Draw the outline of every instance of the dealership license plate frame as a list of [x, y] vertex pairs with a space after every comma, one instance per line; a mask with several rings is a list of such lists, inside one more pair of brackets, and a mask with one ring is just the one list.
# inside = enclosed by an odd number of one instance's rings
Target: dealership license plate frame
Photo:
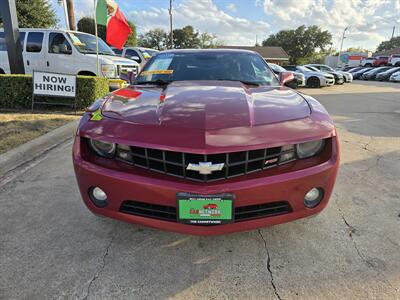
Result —
[[[182, 192], [177, 194], [177, 199], [176, 203], [177, 211], [177, 222], [192, 225], [220, 225], [232, 223], [234, 222], [234, 209], [235, 195], [231, 193], [214, 194], [208, 195], [202, 195]], [[222, 210], [220, 219], [216, 216], [196, 216], [189, 213], [185, 213], [181, 210], [187, 210], [190, 205], [193, 205], [193, 208], [198, 208], [209, 204], [217, 204]], [[191, 217], [187, 216], [191, 214]]]

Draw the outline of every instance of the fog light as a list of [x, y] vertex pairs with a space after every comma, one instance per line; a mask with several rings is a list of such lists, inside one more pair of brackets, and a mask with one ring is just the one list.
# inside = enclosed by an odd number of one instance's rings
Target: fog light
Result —
[[319, 204], [323, 197], [324, 193], [322, 189], [320, 188], [313, 188], [307, 192], [304, 198], [304, 202], [305, 206], [309, 208], [313, 208], [317, 206]]
[[89, 189], [89, 196], [93, 203], [98, 207], [105, 207], [108, 203], [107, 199], [108, 201], [107, 195], [101, 188], [97, 187], [94, 187]]

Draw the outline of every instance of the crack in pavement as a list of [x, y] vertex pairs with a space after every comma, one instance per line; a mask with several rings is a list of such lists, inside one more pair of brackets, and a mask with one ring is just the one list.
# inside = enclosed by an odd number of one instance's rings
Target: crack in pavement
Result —
[[[347, 227], [349, 231], [348, 234], [353, 243], [353, 245], [357, 253], [357, 254], [360, 258], [367, 266], [375, 271], [378, 276], [382, 277], [384, 277], [383, 276], [368, 259], [367, 260], [358, 247], [353, 235], [356, 231], [356, 228], [351, 225], [350, 224], [346, 219], [342, 210], [341, 209], [337, 200], [339, 197], [336, 192], [335, 194], [334, 192], [335, 199], [335, 203], [340, 216]], [[381, 278], [383, 282], [384, 282], [397, 292], [399, 292], [399, 290], [395, 287], [386, 279], [385, 278]]]
[[273, 287], [275, 296], [280, 300], [282, 300], [282, 299], [279, 294], [275, 285], [274, 280], [273, 274], [271, 269], [270, 260], [271, 262], [269, 251], [267, 247], [267, 245], [266, 241], [263, 236], [260, 229], [258, 229], [258, 232], [260, 236], [263, 241], [265, 250], [266, 250], [267, 254], [267, 269], [270, 274], [271, 280], [271, 282], [270, 280], [272, 287]]
[[100, 268], [99, 268], [91, 279], [88, 285], [86, 294], [83, 300], [87, 300], [89, 298], [90, 294], [90, 290], [92, 285], [99, 277], [101, 273], [105, 267], [106, 263], [106, 259], [109, 253], [109, 251], [113, 242], [115, 238], [115, 235], [113, 234], [115, 227], [116, 229], [117, 223], [111, 231], [112, 236], [109, 243], [108, 244], [102, 257], [101, 265]]

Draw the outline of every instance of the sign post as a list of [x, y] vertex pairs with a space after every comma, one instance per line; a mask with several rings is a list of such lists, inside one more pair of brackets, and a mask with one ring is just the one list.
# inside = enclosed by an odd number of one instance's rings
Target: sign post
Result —
[[32, 112], [35, 104], [56, 105], [63, 105], [68, 106], [71, 104], [61, 103], [57, 103], [39, 102], [35, 101], [35, 96], [47, 96], [61, 98], [74, 98], [73, 106], [76, 113], [76, 75], [71, 75], [54, 73], [46, 72], [37, 72], [33, 71], [33, 80], [32, 103]]

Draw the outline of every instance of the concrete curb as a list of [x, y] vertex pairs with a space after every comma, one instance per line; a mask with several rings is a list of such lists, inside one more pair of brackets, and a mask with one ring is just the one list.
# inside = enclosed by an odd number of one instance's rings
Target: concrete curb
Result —
[[5, 153], [0, 155], [0, 180], [8, 173], [21, 166], [36, 158], [69, 139], [73, 137], [79, 122], [79, 120], [76, 120], [56, 129], [49, 132], [39, 137], [17, 147]]

